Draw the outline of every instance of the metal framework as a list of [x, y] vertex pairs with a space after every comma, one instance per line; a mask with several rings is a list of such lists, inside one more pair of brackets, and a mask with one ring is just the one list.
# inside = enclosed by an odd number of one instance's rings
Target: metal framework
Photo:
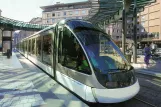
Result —
[[[127, 13], [132, 13], [134, 10], [134, 4], [135, 6], [134, 0], [93, 0], [89, 0], [91, 6], [91, 10], [89, 11], [89, 15], [83, 19], [90, 21], [95, 24], [99, 25], [103, 25], [105, 21], [105, 23], [106, 25], [111, 23], [112, 22], [119, 20], [121, 17], [122, 19], [122, 14], [124, 6], [123, 5], [125, 1], [128, 1], [126, 2], [130, 4], [126, 4], [127, 5], [126, 10]], [[150, 4], [156, 1], [157, 0], [136, 0], [137, 10], [137, 12], [139, 12], [143, 11], [145, 6]]]
[[16, 20], [7, 18], [5, 17], [0, 16], [0, 27], [8, 28], [12, 29], [10, 28], [14, 29], [23, 30], [40, 30], [45, 28], [49, 26], [50, 25], [46, 25], [34, 24], [26, 22]]

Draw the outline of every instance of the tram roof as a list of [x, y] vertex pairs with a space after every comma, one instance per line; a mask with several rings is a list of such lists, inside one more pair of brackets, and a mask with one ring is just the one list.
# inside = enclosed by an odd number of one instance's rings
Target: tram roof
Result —
[[8, 18], [0, 16], [0, 26], [14, 29], [25, 30], [34, 30], [32, 29], [36, 30], [40, 30], [45, 28], [49, 26], [49, 25], [35, 24], [27, 22], [20, 21]]
[[[130, 4], [128, 10], [128, 14], [133, 12], [134, 4], [134, 0], [93, 0], [89, 0], [91, 5], [91, 8], [89, 12], [89, 15], [83, 19], [93, 22], [92, 23], [99, 25], [108, 24], [110, 24], [112, 22], [119, 20], [122, 16], [123, 7], [123, 3], [124, 1], [128, 1]], [[137, 12], [140, 12], [144, 10], [144, 7], [152, 3], [156, 2], [156, 0], [136, 0], [137, 10]], [[131, 1], [131, 3], [129, 2]]]

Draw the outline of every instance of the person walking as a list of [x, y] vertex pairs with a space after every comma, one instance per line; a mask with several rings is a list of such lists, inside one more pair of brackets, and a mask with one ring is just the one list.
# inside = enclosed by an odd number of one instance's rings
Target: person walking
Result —
[[146, 69], [149, 65], [149, 61], [151, 56], [151, 50], [149, 46], [149, 44], [146, 44], [144, 49], [144, 53], [145, 57], [144, 56], [144, 61], [146, 65]]

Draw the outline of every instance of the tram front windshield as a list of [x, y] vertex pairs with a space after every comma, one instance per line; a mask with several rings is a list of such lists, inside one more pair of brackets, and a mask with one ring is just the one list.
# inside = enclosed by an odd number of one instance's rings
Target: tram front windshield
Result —
[[136, 82], [132, 67], [131, 66], [127, 61], [126, 59], [120, 50], [114, 43], [110, 38], [109, 35], [106, 34], [102, 32], [97, 29], [88, 27], [75, 27], [73, 30], [76, 36], [77, 36], [84, 48], [93, 67], [95, 74], [99, 82], [104, 86], [108, 88], [112, 88], [125, 87], [134, 84], [135, 80]]
[[105, 73], [110, 72], [115, 72], [119, 70], [129, 69], [128, 68], [129, 64], [118, 47], [114, 44], [114, 42], [110, 40], [110, 38], [106, 37], [108, 36], [100, 32], [94, 30], [88, 29], [87, 28], [78, 32], [77, 31], [75, 32], [77, 36], [83, 45], [83, 46], [87, 53], [93, 66], [94, 67], [99, 70], [99, 72], [107, 74]]

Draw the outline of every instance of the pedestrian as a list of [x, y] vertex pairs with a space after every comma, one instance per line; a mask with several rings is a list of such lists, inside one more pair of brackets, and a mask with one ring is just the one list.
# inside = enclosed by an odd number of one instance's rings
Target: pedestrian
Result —
[[144, 53], [145, 57], [144, 56], [144, 61], [146, 65], [146, 69], [149, 65], [149, 61], [151, 56], [151, 50], [149, 46], [149, 44], [146, 44], [144, 49]]

